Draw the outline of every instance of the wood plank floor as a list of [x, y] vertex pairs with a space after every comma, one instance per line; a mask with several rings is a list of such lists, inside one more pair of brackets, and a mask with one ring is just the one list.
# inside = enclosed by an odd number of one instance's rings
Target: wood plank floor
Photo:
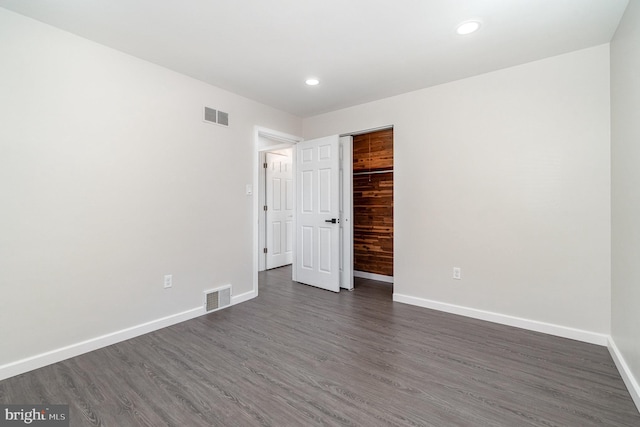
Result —
[[355, 291], [336, 294], [291, 282], [289, 267], [260, 274], [260, 297], [248, 302], [0, 382], [0, 403], [25, 403], [70, 404], [72, 426], [313, 426], [317, 425], [398, 426], [640, 426], [640, 417], [606, 348], [392, 302], [390, 285], [358, 278]]

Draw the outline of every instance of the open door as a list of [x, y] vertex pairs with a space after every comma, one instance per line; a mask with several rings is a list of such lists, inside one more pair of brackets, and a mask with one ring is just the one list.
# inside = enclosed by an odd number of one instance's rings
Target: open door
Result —
[[294, 213], [293, 192], [293, 179], [291, 149], [277, 152], [267, 152], [265, 156], [265, 179], [266, 187], [265, 191], [266, 243], [266, 269], [275, 268], [292, 263], [293, 239], [293, 217]]
[[340, 231], [339, 227], [340, 213], [340, 172], [339, 135], [301, 142], [296, 145], [297, 172], [296, 201], [296, 254], [294, 266], [296, 281], [336, 292], [340, 291]]

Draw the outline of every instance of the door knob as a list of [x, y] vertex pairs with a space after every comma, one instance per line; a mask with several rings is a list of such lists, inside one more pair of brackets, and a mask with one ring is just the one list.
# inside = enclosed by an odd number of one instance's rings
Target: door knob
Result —
[[327, 220], [324, 221], [327, 223], [331, 223], [335, 224], [339, 222], [338, 219], [334, 218]]

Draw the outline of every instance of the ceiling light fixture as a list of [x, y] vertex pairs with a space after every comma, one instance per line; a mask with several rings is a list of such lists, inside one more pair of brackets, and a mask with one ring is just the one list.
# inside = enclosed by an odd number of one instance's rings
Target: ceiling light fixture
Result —
[[466, 21], [468, 22], [464, 22], [457, 27], [456, 32], [460, 35], [465, 35], [470, 34], [476, 31], [480, 28], [480, 22], [476, 21]]
[[305, 83], [310, 86], [315, 86], [319, 84], [319, 80], [315, 78], [310, 78], [306, 80]]

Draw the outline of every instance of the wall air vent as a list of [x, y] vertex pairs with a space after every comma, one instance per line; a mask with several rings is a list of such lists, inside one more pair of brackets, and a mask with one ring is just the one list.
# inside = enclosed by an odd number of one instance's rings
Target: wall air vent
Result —
[[213, 312], [231, 305], [231, 285], [226, 285], [210, 291], [205, 291], [205, 311], [208, 313]]
[[220, 111], [218, 111], [217, 118], [218, 120], [218, 124], [225, 126], [228, 126], [229, 124], [229, 120], [228, 113]]
[[229, 126], [229, 113], [225, 112], [208, 107], [204, 107], [204, 122], [216, 124], [227, 127]]

